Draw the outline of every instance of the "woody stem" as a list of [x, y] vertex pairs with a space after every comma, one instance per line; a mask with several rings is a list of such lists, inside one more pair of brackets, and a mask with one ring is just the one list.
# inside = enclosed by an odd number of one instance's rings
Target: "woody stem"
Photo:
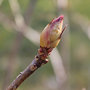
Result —
[[[37, 54], [32, 62], [33, 63], [30, 63], [24, 71], [19, 74], [16, 78], [9, 86], [6, 90], [16, 90], [23, 82], [25, 80], [31, 75], [34, 73], [32, 72], [34, 72], [40, 67], [48, 62], [48, 60], [46, 59], [49, 54], [48, 49], [46, 48], [39, 47], [41, 48], [38, 50], [38, 54]], [[46, 53], [45, 54], [45, 52], [46, 52]]]

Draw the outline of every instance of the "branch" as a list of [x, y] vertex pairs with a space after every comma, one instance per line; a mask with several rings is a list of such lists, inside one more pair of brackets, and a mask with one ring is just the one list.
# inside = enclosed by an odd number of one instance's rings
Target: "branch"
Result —
[[[9, 0], [11, 6], [11, 9], [12, 9], [15, 19], [16, 24], [14, 22], [13, 25], [11, 24], [12, 28], [14, 28], [14, 30], [16, 30], [22, 33], [26, 38], [33, 42], [33, 43], [38, 45], [37, 43], [39, 43], [39, 33], [38, 33], [36, 31], [29, 27], [24, 23], [24, 20], [21, 14], [20, 14], [20, 8], [19, 5], [17, 1], [14, 1], [14, 3], [12, 4], [13, 1], [12, 0]], [[59, 68], [57, 69], [58, 71], [54, 71], [57, 79], [57, 80], [60, 80], [62, 78], [58, 75], [59, 70], [62, 70], [64, 73], [63, 74], [64, 77], [66, 73], [65, 72], [63, 64], [61, 63], [62, 61], [58, 64], [57, 65], [55, 64], [55, 65], [53, 65], [54, 70], [55, 70], [55, 68]], [[5, 23], [3, 23], [4, 25], [6, 26], [11, 20], [9, 20], [7, 21], [7, 20], [1, 20], [7, 22], [6, 25], [5, 25]], [[56, 59], [52, 58], [51, 62], [55, 61]], [[59, 60], [62, 60], [58, 57], [57, 62], [59, 62]], [[20, 23], [18, 23], [18, 20], [22, 21], [21, 24]], [[18, 6], [18, 8], [13, 6]], [[23, 28], [23, 30], [21, 30], [21, 27]], [[58, 50], [55, 51], [58, 53]], [[37, 36], [33, 38], [33, 36]], [[54, 57], [55, 55], [53, 54]], [[15, 9], [17, 9], [17, 11]], [[18, 18], [19, 16], [20, 18]], [[18, 24], [20, 24], [19, 26]], [[52, 57], [50, 56], [50, 58]], [[60, 65], [61, 67], [59, 67]], [[17, 4], [15, 5], [15, 4]], [[8, 21], [10, 21], [8, 22]], [[22, 26], [20, 27], [20, 26]], [[55, 63], [57, 63], [55, 62]], [[19, 8], [19, 9], [18, 8]], [[15, 13], [16, 12], [16, 13]], [[5, 17], [4, 17], [5, 18]], [[38, 39], [38, 40], [37, 39]], [[59, 54], [60, 55], [60, 54]], [[57, 55], [56, 55], [57, 56]], [[53, 63], [52, 63], [53, 64]], [[58, 66], [58, 67], [57, 67]], [[63, 70], [64, 70], [64, 71]]]
[[[49, 61], [45, 58], [47, 57], [49, 53], [48, 52], [49, 49], [45, 48], [46, 49], [40, 48], [38, 51], [38, 53], [35, 57], [31, 64], [29, 64], [29, 65], [24, 71], [19, 74], [16, 78], [7, 89], [8, 90], [16, 90], [23, 81], [27, 78], [35, 71], [40, 67], [48, 62]], [[46, 56], [45, 57], [45, 52], [47, 52]], [[41, 50], [42, 50], [42, 51], [41, 52]]]
[[[36, 38], [38, 38], [39, 39], [40, 34], [39, 33], [30, 27], [28, 28], [28, 30], [27, 29], [23, 33], [12, 20], [10, 20], [10, 18], [8, 18], [7, 16], [3, 14], [2, 12], [0, 12], [0, 22], [6, 28], [7, 31], [7, 28], [13, 29], [12, 30], [15, 30], [22, 33], [28, 40], [32, 41], [35, 45], [38, 45], [39, 43], [38, 39], [36, 43]], [[60, 58], [61, 57], [57, 49], [55, 49], [55, 52], [54, 51], [52, 55], [50, 55], [52, 65], [56, 76], [56, 78], [57, 80], [60, 80], [60, 82], [62, 77], [61, 77], [62, 75], [61, 74], [63, 74], [63, 76], [66, 76], [65, 70], [62, 62], [63, 61], [62, 58]], [[57, 73], [60, 72], [60, 70], [64, 72], [59, 74]], [[38, 36], [33, 38], [33, 36]], [[57, 58], [52, 58], [52, 57], [57, 57]], [[58, 64], [56, 64], [57, 62]], [[57, 71], [55, 71], [57, 69]], [[6, 19], [4, 20], [4, 19]], [[55, 62], [53, 63], [53, 62]], [[56, 60], [57, 60], [57, 61]], [[56, 62], [55, 61], [56, 61]]]
[[[56, 76], [57, 82], [59, 81], [59, 83], [62, 77], [60, 76], [65, 76], [65, 78], [62, 79], [64, 80], [60, 83], [60, 87], [62, 83], [63, 84], [64, 83], [62, 82], [66, 80], [66, 75], [64, 67], [62, 63], [62, 60], [59, 56], [61, 55], [59, 54], [57, 49], [54, 50], [56, 51], [56, 55], [54, 55], [55, 53], [54, 51], [54, 54], [51, 56], [49, 57], [52, 58], [52, 59], [51, 60], [54, 71]], [[15, 18], [16, 23], [18, 24], [17, 21], [18, 23], [18, 18], [17, 17], [19, 16], [21, 20], [23, 25], [22, 26], [26, 25], [25, 24], [25, 22], [23, 17], [20, 13], [20, 8], [19, 4], [17, 0], [13, 1], [14, 0], [9, 0], [9, 1], [11, 8], [12, 11]], [[31, 32], [31, 29], [30, 32], [30, 33], [28, 33], [28, 36], [31, 36], [29, 34], [32, 33], [33, 34], [30, 34], [36, 36], [34, 32]], [[34, 4], [35, 4], [37, 0], [31, 0], [30, 4], [32, 2]], [[52, 63], [54, 62], [52, 61], [56, 61], [56, 59], [51, 57], [54, 56], [55, 56], [57, 57], [57, 62]], [[32, 5], [29, 5], [29, 9], [28, 7], [27, 12], [28, 12], [30, 8], [31, 11], [31, 7]], [[34, 39], [38, 42], [40, 41], [36, 39], [38, 38], [35, 39], [34, 37], [32, 41], [31, 39], [32, 42]], [[58, 73], [60, 72], [60, 69], [63, 73], [62, 74]], [[29, 16], [29, 14], [31, 13], [29, 13], [27, 18], [29, 19], [30, 14]], [[64, 28], [62, 32], [63, 34], [63, 32], [65, 28]], [[60, 33], [60, 39], [61, 37], [62, 33], [61, 35]], [[15, 7], [16, 5], [17, 7]], [[17, 8], [17, 10], [15, 9]], [[58, 65], [57, 63], [58, 61]], [[14, 3], [13, 4], [13, 2], [14, 2]], [[34, 6], [35, 5], [33, 5], [33, 6]], [[33, 8], [32, 7], [32, 9], [33, 9]], [[15, 14], [15, 12], [16, 12], [16, 13]], [[27, 21], [27, 23], [28, 23], [28, 22]], [[26, 30], [26, 29], [25, 28], [25, 30]], [[38, 34], [38, 36], [39, 36], [39, 35]], [[56, 64], [57, 64], [57, 65], [56, 66]]]
[[[1, 17], [0, 22], [6, 29], [7, 31], [7, 28], [12, 28], [10, 29], [15, 30], [19, 32], [20, 31], [27, 39], [31, 41], [36, 45], [40, 44], [39, 43], [38, 39], [36, 43], [36, 38], [38, 38], [39, 39], [40, 34], [38, 33], [33, 29], [29, 27], [28, 31], [27, 29], [23, 32], [22, 33], [20, 29], [19, 31], [19, 29], [15, 23], [7, 17], [1, 12], [0, 13], [0, 17], [1, 15], [0, 19]], [[65, 71], [62, 61], [63, 61], [58, 51], [58, 49], [53, 49], [56, 51], [52, 53], [54, 54], [50, 55], [52, 66], [54, 70], [56, 76], [57, 82], [60, 81], [61, 81], [62, 76], [63, 76], [67, 77]], [[33, 39], [33, 36], [38, 36], [35, 38], [35, 37]], [[64, 73], [59, 73], [60, 71], [60, 70]], [[53, 57], [58, 57], [56, 58], [51, 58]], [[63, 79], [65, 79], [64, 77]]]
[[[42, 32], [40, 38], [40, 49], [39, 49], [37, 54], [32, 62], [24, 71], [20, 73], [18, 77], [13, 81], [7, 89], [8, 90], [16, 90], [21, 83], [35, 71], [40, 67], [42, 66], [40, 65], [46, 64], [48, 62], [47, 57], [48, 57], [50, 53], [53, 49], [54, 48], [57, 46], [60, 41], [61, 38], [57, 39], [62, 33], [62, 31], [63, 31], [61, 27], [62, 27], [63, 19], [64, 17], [63, 16], [59, 16], [59, 17], [55, 19], [49, 24], [45, 28]], [[61, 32], [56, 33], [53, 31], [57, 30], [55, 31], [59, 30]], [[53, 28], [52, 26], [53, 24]], [[48, 32], [50, 33], [47, 33]]]

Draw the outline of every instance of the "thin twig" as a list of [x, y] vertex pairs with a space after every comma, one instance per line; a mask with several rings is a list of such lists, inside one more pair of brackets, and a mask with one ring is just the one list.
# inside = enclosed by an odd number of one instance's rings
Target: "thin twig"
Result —
[[[36, 38], [33, 38], [33, 34], [36, 36], [39, 36], [39, 34], [36, 33], [36, 31], [33, 31], [31, 28], [27, 27], [25, 24], [25, 22], [23, 26], [25, 26], [24, 29], [25, 29], [25, 31], [21, 31], [19, 27], [17, 27], [17, 25], [16, 24], [14, 24], [15, 28], [18, 28], [14, 30], [16, 30], [22, 32], [24, 36], [36, 44], [37, 44], [37, 42], [39, 43], [38, 41], [40, 41], [36, 39], [37, 37]], [[59, 66], [63, 66], [62, 63], [59, 63]], [[62, 68], [58, 67], [59, 68], [58, 70], [63, 68], [65, 67], [62, 67]], [[53, 65], [54, 67], [53, 68], [55, 68], [57, 66]], [[52, 63], [53, 59], [51, 60]], [[20, 21], [23, 21], [24, 19]], [[61, 60], [61, 59], [58, 59], [58, 60]], [[63, 69], [65, 73], [65, 70]], [[16, 20], [18, 20], [17, 18]], [[31, 30], [29, 31], [29, 30]], [[32, 33], [34, 33], [32, 34]], [[56, 50], [58, 52], [57, 50]], [[12, 4], [13, 5], [13, 4]], [[15, 15], [15, 14], [14, 15]], [[20, 14], [19, 14], [20, 15]], [[16, 26], [15, 26], [16, 25]], [[26, 27], [26, 28], [25, 27]], [[38, 37], [39, 38], [39, 37]], [[54, 55], [54, 54], [53, 54]], [[55, 69], [54, 70], [55, 70]], [[55, 71], [56, 72], [56, 71]], [[58, 72], [58, 71], [57, 72]], [[57, 73], [56, 73], [57, 74]], [[58, 76], [58, 75], [57, 75]], [[59, 78], [59, 77], [58, 78]]]
[[[49, 57], [53, 59], [51, 59], [51, 60], [54, 71], [56, 76], [56, 78], [59, 78], [56, 80], [60, 80], [60, 78], [58, 74], [58, 71], [55, 71], [55, 67], [56, 69], [58, 66], [58, 70], [60, 70], [64, 72], [63, 75], [63, 76], [67, 75], [65, 74], [65, 70], [63, 64], [61, 62], [64, 61], [60, 58], [61, 57], [57, 49], [54, 50], [56, 51], [51, 54], [53, 55]], [[33, 38], [34, 35], [35, 37], [37, 34], [37, 38], [40, 38], [38, 36], [40, 36], [39, 32], [38, 34], [34, 29], [30, 29], [29, 27], [28, 31], [26, 28], [25, 32], [22, 32], [25, 37], [31, 41], [36, 45], [40, 44], [39, 43], [39, 41], [38, 41], [35, 43], [34, 43], [36, 39], [36, 38]], [[5, 23], [3, 23], [1, 22], [3, 21], [4, 22], [3, 18], [8, 19], [8, 16], [7, 18], [4, 14], [3, 16], [5, 17], [1, 17], [2, 19], [0, 22], [1, 23], [4, 25], [2, 26], [5, 26], [6, 30], [8, 26], [7, 25], [7, 24], [11, 25], [10, 24], [12, 25], [10, 27], [14, 30], [19, 31], [19, 29], [16, 24], [12, 21], [10, 19], [5, 21]], [[56, 65], [56, 64], [55, 63], [57, 63], [55, 62], [54, 64], [55, 64], [55, 65], [54, 66], [53, 63], [53, 61], [56, 61], [56, 60], [56, 59], [53, 58], [52, 57], [53, 56], [57, 57], [57, 60], [58, 63], [59, 61], [60, 63]], [[58, 53], [59, 56], [60, 56], [60, 57], [57, 56], [57, 54], [56, 56], [55, 52], [57, 53]], [[25, 33], [28, 33], [28, 35], [25, 35]], [[1, 15], [0, 14], [0, 16], [1, 16]], [[14, 24], [11, 24], [12, 23]], [[20, 30], [20, 32], [21, 32], [21, 31]], [[38, 43], [37, 44], [37, 42], [38, 42]], [[61, 66], [62, 66], [62, 67], [61, 68]], [[32, 36], [32, 35], [33, 35], [33, 36]]]
[[[16, 23], [18, 24], [18, 18], [17, 17], [20, 17], [20, 19], [21, 19], [22, 23], [19, 25], [24, 26], [25, 24], [23, 16], [20, 14], [20, 8], [18, 3], [17, 0], [14, 3], [12, 3], [13, 2], [13, 0], [9, 0], [12, 11], [16, 19], [15, 20], [16, 20]], [[65, 74], [65, 70], [64, 70], [64, 67], [62, 63], [60, 63], [58, 64], [58, 71], [54, 71], [56, 76], [58, 79], [61, 79], [58, 77], [59, 75], [56, 75], [57, 73], [56, 72], [59, 72], [60, 69], [62, 69], [62, 71], [64, 72], [63, 74]], [[15, 10], [15, 6], [18, 6], [17, 11]], [[30, 31], [30, 33], [32, 33], [32, 35], [34, 34], [36, 38], [36, 36], [35, 33], [33, 33]], [[53, 65], [53, 68], [56, 68], [56, 66], [55, 66], [57, 64]], [[53, 62], [53, 59], [51, 59], [51, 62]], [[35, 39], [36, 41], [39, 41], [39, 40]], [[59, 52], [56, 49], [57, 53]], [[62, 68], [60, 67], [59, 66], [62, 66]], [[28, 33], [28, 36], [29, 36], [29, 33]], [[58, 60], [61, 60], [61, 59], [58, 59]], [[50, 58], [52, 57], [50, 56]], [[15, 14], [18, 13], [18, 14]], [[64, 29], [63, 29], [64, 32]], [[54, 57], [54, 54], [53, 54]], [[65, 75], [62, 75], [65, 76]], [[54, 60], [54, 61], [56, 61]], [[15, 12], [16, 12], [16, 13]], [[18, 15], [19, 15], [19, 16]], [[33, 41], [33, 40], [32, 41]], [[60, 55], [60, 54], [59, 54]], [[62, 62], [62, 61], [61, 61]], [[56, 63], [56, 62], [55, 62]], [[52, 63], [53, 64], [53, 63]], [[54, 70], [55, 70], [55, 69]]]
[[[17, 87], [30, 75], [31, 75], [34, 71], [37, 70], [37, 68], [39, 68], [41, 65], [47, 63], [47, 60], [46, 59], [49, 53], [48, 53], [50, 51], [49, 48], [42, 48], [41, 46], [38, 52], [38, 54], [35, 59], [33, 60], [32, 64], [29, 65], [29, 67], [27, 67], [27, 69], [24, 70], [24, 71], [11, 83], [11, 85], [9, 86], [7, 90], [13, 90], [14, 89], [16, 90]], [[9, 0], [10, 1], [10, 4], [13, 12], [15, 16], [15, 21], [19, 28], [21, 28], [22, 25], [26, 24], [24, 23], [24, 19], [22, 17], [19, 12], [17, 12], [17, 16], [15, 12], [17, 11], [14, 9], [15, 7], [12, 6], [16, 6], [14, 5], [15, 3], [12, 2], [12, 0]], [[18, 21], [18, 17], [20, 17], [21, 20], [20, 20], [20, 22]], [[14, 12], [14, 10], [16, 11]], [[11, 2], [12, 2], [12, 3]], [[18, 6], [17, 6], [18, 7]], [[22, 30], [23, 30], [23, 29]]]
[[6, 90], [16, 90], [22, 82], [26, 79], [35, 71], [40, 67], [48, 62], [49, 61], [45, 58], [47, 58], [49, 54], [48, 51], [49, 49], [48, 48], [44, 48], [40, 47], [39, 51], [38, 49], [38, 54], [36, 55], [34, 60], [33, 60], [31, 64], [29, 64], [29, 65], [24, 71], [19, 74], [16, 78], [10, 85]]
[[[14, 22], [7, 17], [1, 12], [0, 15], [1, 16], [0, 19], [1, 17], [0, 22], [6, 29], [7, 31], [7, 28], [12, 28], [10, 29], [15, 30], [22, 33], [27, 39], [31, 41], [36, 45], [40, 44], [39, 43], [39, 41], [38, 39], [36, 43], [36, 38], [38, 38], [39, 39], [40, 34], [35, 31], [37, 30], [35, 30], [30, 27], [28, 29], [26, 28], [24, 32], [21, 31]], [[61, 77], [58, 75], [58, 72], [59, 70], [60, 72], [60, 70], [64, 72], [63, 75], [63, 76], [67, 75], [65, 74], [65, 70], [63, 64], [61, 63], [63, 60], [59, 57], [53, 52], [53, 56], [54, 56], [58, 58], [58, 60], [57, 58], [57, 62], [60, 62], [60, 63], [56, 65], [56, 63], [55, 65], [56, 62], [54, 64], [55, 64], [54, 66], [53, 64], [53, 61], [56, 61], [56, 58], [55, 60], [52, 56], [49, 57], [53, 59], [51, 59], [51, 60], [55, 74], [58, 81], [59, 80], [60, 80]], [[59, 56], [60, 56], [60, 54], [59, 54], [57, 49], [55, 49], [55, 52], [58, 53]], [[57, 71], [55, 71], [56, 69], [54, 68], [57, 68], [58, 66], [58, 71]], [[33, 36], [38, 36], [35, 38], [35, 37], [33, 39]], [[6, 20], [4, 20], [5, 18]], [[3, 15], [2, 16], [2, 14], [3, 14]], [[7, 20], [7, 19], [8, 19], [9, 20]], [[2, 24], [2, 22], [3, 22], [3, 23]], [[62, 67], [61, 68], [61, 66], [62, 66]]]

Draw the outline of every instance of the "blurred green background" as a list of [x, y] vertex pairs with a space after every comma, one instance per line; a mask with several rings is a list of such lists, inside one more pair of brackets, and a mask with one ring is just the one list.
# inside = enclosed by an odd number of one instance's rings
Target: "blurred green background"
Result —
[[[18, 90], [90, 90], [90, 0], [18, 0], [18, 4], [20, 5], [20, 12], [25, 19], [27, 19], [26, 21], [27, 25], [39, 32], [41, 32], [46, 25], [55, 17], [59, 16], [60, 14], [64, 14], [65, 18], [65, 24], [68, 24], [68, 29], [64, 34], [60, 43], [58, 47], [58, 49], [62, 58], [64, 67], [67, 74], [67, 79], [68, 79], [66, 83], [70, 83], [69, 84], [64, 86], [64, 85], [61, 87], [66, 87], [66, 89], [57, 89], [57, 86], [55, 78], [55, 74], [53, 70], [51, 62], [50, 62], [38, 70], [21, 85]], [[11, 28], [12, 24], [8, 26], [5, 22], [9, 22], [6, 18], [2, 19], [3, 16], [2, 13], [9, 19], [13, 22], [15, 22], [15, 18], [11, 8], [10, 5], [10, 1], [14, 2], [16, 0], [1, 0], [0, 3], [0, 86], [1, 90], [5, 90], [6, 86], [19, 74], [19, 72], [23, 71], [26, 67], [33, 59], [36, 54], [37, 54], [37, 50], [39, 47], [39, 45], [35, 45], [33, 42], [29, 40], [24, 36], [15, 30], [15, 28]], [[65, 1], [68, 3], [64, 5], [66, 6], [58, 6], [59, 1]], [[35, 37], [33, 34], [33, 38]], [[67, 56], [68, 54], [69, 52], [69, 56]], [[28, 15], [27, 16], [27, 17], [24, 16]], [[69, 57], [69, 59], [66, 58]]]

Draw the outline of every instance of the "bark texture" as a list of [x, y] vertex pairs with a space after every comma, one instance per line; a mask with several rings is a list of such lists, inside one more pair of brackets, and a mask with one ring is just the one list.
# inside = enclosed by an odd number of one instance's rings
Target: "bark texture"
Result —
[[26, 79], [34, 72], [40, 67], [48, 62], [48, 59], [47, 58], [50, 53], [52, 50], [53, 49], [45, 48], [40, 47], [40, 49], [39, 49], [37, 54], [31, 64], [29, 64], [27, 68], [22, 72], [20, 72], [20, 73], [16, 78], [9, 86], [6, 90], [16, 90], [25, 79]]

